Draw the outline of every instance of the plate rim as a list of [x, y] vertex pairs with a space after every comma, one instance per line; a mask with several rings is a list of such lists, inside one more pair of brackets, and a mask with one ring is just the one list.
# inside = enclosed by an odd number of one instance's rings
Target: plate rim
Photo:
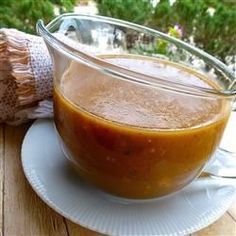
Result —
[[[28, 149], [24, 147], [27, 145], [28, 139], [32, 131], [35, 127], [36, 126], [41, 124], [45, 122], [46, 123], [54, 123], [52, 119], [48, 118], [46, 118], [41, 119], [36, 119], [28, 129], [23, 139], [23, 141], [21, 145], [21, 152], [20, 150], [22, 168], [27, 181], [33, 190], [42, 201], [47, 204], [48, 208], [49, 207], [59, 214], [63, 217], [67, 219], [76, 224], [93, 231], [99, 233], [112, 236], [117, 234], [112, 234], [109, 232], [105, 230], [98, 230], [94, 225], [94, 227], [84, 223], [77, 220], [73, 217], [69, 216], [71, 215], [60, 209], [61, 208], [57, 206], [57, 204], [50, 200], [47, 196], [47, 195], [40, 191], [34, 182], [29, 173], [26, 169], [25, 160], [24, 162], [25, 156], [24, 152]], [[228, 205], [228, 206], [223, 209], [218, 208], [217, 212], [218, 212], [215, 216], [210, 218], [211, 219], [204, 222], [206, 223], [200, 222], [195, 225], [181, 231], [169, 234], [170, 233], [164, 234], [156, 234], [151, 236], [173, 236], [191, 234], [198, 231], [203, 229], [212, 224], [217, 220], [223, 216], [227, 211], [234, 199], [233, 197], [232, 200]], [[208, 177], [206, 178], [203, 179], [213, 179]], [[133, 236], [132, 234], [128, 236]], [[234, 194], [235, 198], [236, 194]], [[118, 234], [116, 235], [120, 235], [122, 234]]]

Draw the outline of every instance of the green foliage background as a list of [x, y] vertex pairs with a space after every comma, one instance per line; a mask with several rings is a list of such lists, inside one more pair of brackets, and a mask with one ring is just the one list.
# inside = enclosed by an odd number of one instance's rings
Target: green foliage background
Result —
[[[164, 32], [168, 32], [170, 28], [178, 24], [183, 28], [183, 39], [188, 42], [193, 41], [196, 45], [198, 47], [217, 57], [227, 63], [235, 63], [236, 47], [236, 0], [176, 0], [172, 5], [169, 0], [160, 0], [156, 6], [152, 5], [151, 0], [96, 0], [99, 12], [102, 15], [118, 18], [149, 26], [156, 29]], [[213, 10], [213, 14], [209, 13]]]
[[152, 5], [150, 4], [150, 0], [109, 0], [96, 0], [98, 9], [100, 15], [103, 15], [120, 19], [133, 22], [138, 24], [142, 24], [145, 23], [148, 18], [148, 16], [152, 10]]
[[[160, 0], [156, 6], [153, 7], [152, 0], [95, 0], [98, 8], [99, 14], [112, 17], [126, 20], [140, 24], [146, 25], [164, 32], [167, 32], [177, 24], [183, 28], [183, 34], [182, 39], [189, 42], [194, 43], [198, 47], [217, 57], [223, 61], [230, 64], [235, 63], [236, 47], [236, 0], [176, 0], [172, 5], [169, 0]], [[42, 18], [45, 22], [49, 22], [55, 16], [54, 9], [55, 4], [59, 7], [60, 13], [72, 11], [74, 5], [79, 0], [0, 0], [0, 27], [16, 28], [29, 33], [35, 33], [35, 25], [38, 19]], [[210, 10], [214, 10], [214, 14], [210, 14]]]
[[0, 28], [6, 27], [9, 28], [16, 28], [22, 31], [29, 33], [35, 33], [35, 26], [38, 19], [42, 18], [45, 22], [49, 22], [54, 16], [54, 8], [53, 4], [58, 5], [60, 12], [73, 11], [73, 5], [75, 4], [75, 0], [0, 0]]

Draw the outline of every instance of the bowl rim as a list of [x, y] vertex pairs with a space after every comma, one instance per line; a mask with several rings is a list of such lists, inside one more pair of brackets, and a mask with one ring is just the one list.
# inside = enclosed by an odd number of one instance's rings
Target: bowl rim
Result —
[[[124, 80], [161, 89], [173, 91], [179, 93], [183, 93], [196, 96], [207, 97], [234, 97], [236, 94], [236, 90], [234, 88], [236, 77], [234, 72], [221, 61], [200, 49], [174, 37], [153, 29], [133, 23], [113, 18], [96, 15], [81, 14], [73, 13], [66, 13], [58, 16], [45, 26], [43, 20], [38, 20], [36, 27], [39, 35], [42, 36], [47, 43], [57, 50], [61, 51], [68, 56], [77, 61], [81, 62], [102, 72]], [[195, 85], [191, 85], [184, 83], [169, 81], [137, 72], [132, 71], [128, 69], [111, 63], [107, 61], [83, 51], [74, 48], [61, 40], [50, 32], [58, 22], [62, 21], [67, 18], [81, 19], [88, 20], [92, 20], [124, 27], [140, 32], [161, 38], [179, 46], [185, 50], [199, 57], [223, 74], [226, 78], [232, 82], [228, 89], [220, 89], [206, 88]], [[144, 75], [149, 81], [143, 79]], [[156, 82], [149, 82], [154, 80]]]

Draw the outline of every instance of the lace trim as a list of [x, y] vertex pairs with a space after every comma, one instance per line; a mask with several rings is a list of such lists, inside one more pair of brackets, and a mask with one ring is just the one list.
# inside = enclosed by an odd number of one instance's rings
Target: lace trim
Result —
[[[30, 119], [45, 117], [52, 117], [53, 112], [52, 109], [52, 102], [44, 101], [44, 99], [49, 99], [52, 95], [52, 67], [50, 58], [42, 38], [24, 33], [14, 29], [0, 29], [0, 50], [1, 64], [3, 67], [0, 71], [1, 77], [6, 79], [10, 85], [10, 88], [15, 87], [14, 91], [8, 94], [8, 96], [4, 98], [7, 105], [4, 104], [0, 110], [0, 122], [4, 121], [10, 124], [17, 125], [22, 123]], [[33, 54], [37, 55], [40, 54], [40, 60], [32, 61], [35, 58], [31, 58]], [[45, 74], [42, 81], [41, 71], [47, 71], [47, 74]], [[39, 67], [43, 67], [39, 72], [35, 70]], [[35, 43], [39, 46], [34, 48]], [[3, 92], [6, 91], [2, 87]], [[40, 83], [44, 85], [39, 86]]]
[[0, 51], [6, 48], [8, 59], [11, 65], [12, 69], [11, 73], [14, 78], [17, 85], [16, 94], [17, 92], [17, 102], [19, 106], [29, 104], [37, 100], [36, 94], [34, 74], [30, 65], [30, 56], [29, 51], [27, 45], [29, 41], [32, 36], [26, 38], [26, 34], [16, 30], [12, 29], [8, 29], [6, 34], [6, 29], [2, 29], [0, 32], [0, 36], [3, 40], [3, 42], [0, 46]]

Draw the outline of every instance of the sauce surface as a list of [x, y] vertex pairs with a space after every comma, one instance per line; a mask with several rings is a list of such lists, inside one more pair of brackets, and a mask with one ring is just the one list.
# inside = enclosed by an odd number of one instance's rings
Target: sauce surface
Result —
[[[63, 76], [59, 86], [55, 88], [54, 97], [55, 123], [64, 144], [65, 151], [70, 158], [77, 166], [82, 177], [106, 191], [120, 196], [134, 198], [146, 198], [166, 195], [183, 187], [198, 175], [218, 145], [228, 116], [229, 110], [226, 103], [219, 99], [202, 98], [148, 87], [113, 78], [73, 61]], [[208, 83], [202, 75], [186, 67], [176, 64], [160, 60], [134, 56], [130, 57], [126, 56], [102, 56], [105, 60], [123, 67], [167, 80], [208, 88], [217, 88]]]
[[[133, 83], [129, 83], [116, 79], [111, 79], [101, 74], [92, 74], [85, 66], [74, 63], [72, 63], [69, 70], [65, 74], [62, 80], [61, 89], [65, 97], [78, 106], [94, 114], [109, 120], [133, 126], [160, 129], [172, 129], [192, 127], [211, 122], [218, 116], [222, 107], [219, 100], [212, 100], [180, 95], [170, 92], [147, 88]], [[144, 61], [143, 58], [136, 57], [113, 58], [108, 57], [106, 60], [126, 68], [149, 75], [153, 75], [166, 80], [210, 88], [210, 85], [201, 79], [197, 75], [184, 70], [178, 65], [150, 60]], [[80, 73], [80, 80], [84, 80], [79, 82], [77, 73]]]

